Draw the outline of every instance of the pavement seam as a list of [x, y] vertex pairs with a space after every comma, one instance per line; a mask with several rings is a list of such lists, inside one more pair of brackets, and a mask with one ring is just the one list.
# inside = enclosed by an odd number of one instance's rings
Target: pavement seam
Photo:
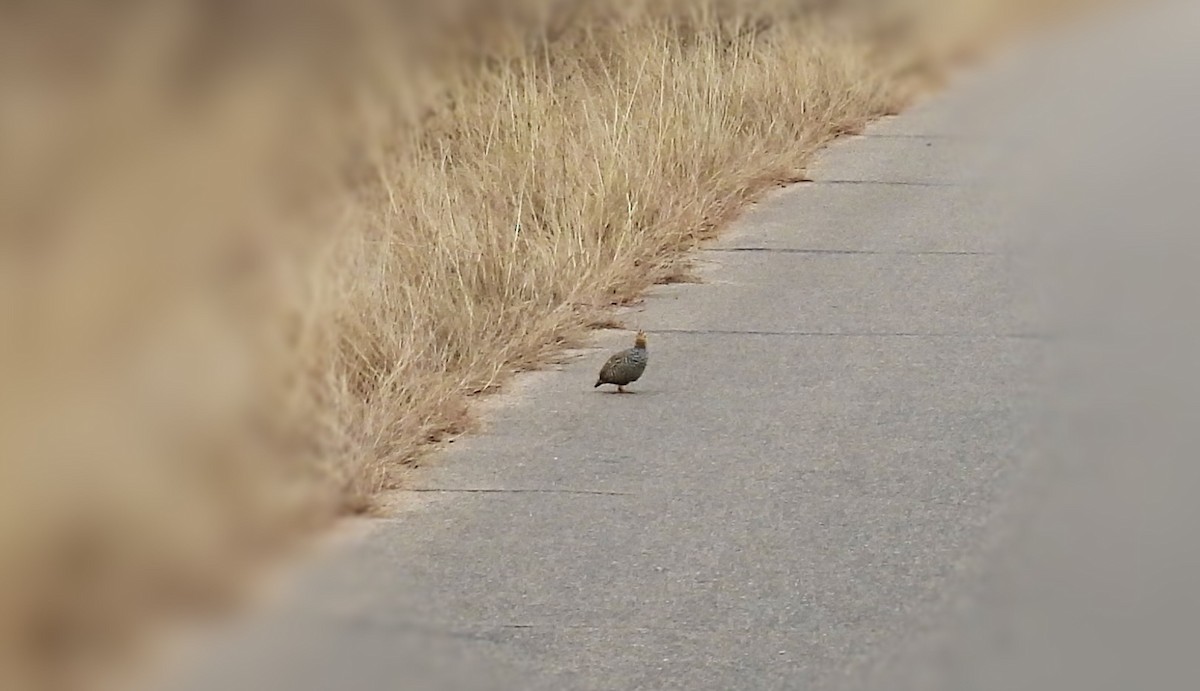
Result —
[[714, 329], [673, 329], [667, 328], [654, 330], [659, 334], [694, 335], [742, 335], [804, 337], [842, 337], [851, 338], [874, 337], [929, 338], [999, 339], [1034, 340], [1047, 340], [1049, 336], [1037, 333], [965, 333], [943, 332], [872, 332], [793, 331], [728, 330]]
[[992, 140], [987, 138], [958, 135], [928, 134], [882, 133], [875, 133], [866, 132], [850, 136], [852, 138], [879, 139], [903, 139], [945, 141], [960, 141], [969, 142], [980, 141], [987, 142]]
[[1009, 253], [991, 251], [951, 250], [863, 250], [841, 249], [797, 248], [741, 247], [727, 247], [725, 248], [706, 248], [702, 251], [709, 253], [736, 252], [754, 252], [811, 255], [867, 255], [890, 256], [1009, 256]]
[[633, 496], [628, 492], [591, 490], [540, 488], [410, 488], [403, 488], [395, 491], [401, 492], [432, 493], [500, 493], [519, 494], [523, 493], [530, 494], [561, 494], [607, 496]]
[[963, 183], [924, 181], [897, 181], [875, 180], [832, 179], [820, 180], [814, 179], [803, 181], [799, 184], [828, 185], [867, 185], [900, 186], [941, 188], [952, 188], [967, 187], [968, 185]]

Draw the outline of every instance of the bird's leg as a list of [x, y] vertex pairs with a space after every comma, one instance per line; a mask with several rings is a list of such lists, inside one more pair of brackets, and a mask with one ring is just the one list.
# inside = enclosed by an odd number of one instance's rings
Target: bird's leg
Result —
[[623, 387], [624, 386], [618, 385], [617, 389], [617, 393], [626, 393]]

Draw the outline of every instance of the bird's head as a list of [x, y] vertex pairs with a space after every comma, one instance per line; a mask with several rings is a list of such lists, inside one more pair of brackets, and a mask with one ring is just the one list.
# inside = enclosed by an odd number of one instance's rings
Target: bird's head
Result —
[[639, 330], [635, 338], [635, 347], [642, 348], [646, 348], [647, 342], [647, 337], [645, 331]]

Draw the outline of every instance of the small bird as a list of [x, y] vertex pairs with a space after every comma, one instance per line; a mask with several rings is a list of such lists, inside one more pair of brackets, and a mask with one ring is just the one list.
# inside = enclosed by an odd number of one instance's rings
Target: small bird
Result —
[[645, 370], [648, 362], [648, 354], [646, 336], [645, 331], [639, 331], [636, 336], [634, 346], [611, 356], [601, 368], [595, 388], [605, 384], [613, 384], [617, 386], [617, 393], [630, 393], [625, 391], [624, 386], [638, 380]]

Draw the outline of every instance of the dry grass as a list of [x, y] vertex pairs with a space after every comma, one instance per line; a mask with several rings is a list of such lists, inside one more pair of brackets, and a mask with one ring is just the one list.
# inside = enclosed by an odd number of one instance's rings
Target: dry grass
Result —
[[454, 104], [431, 115], [413, 137], [376, 164], [377, 183], [353, 196], [338, 253], [316, 279], [324, 294], [313, 323], [341, 325], [313, 330], [313, 368], [336, 374], [335, 429], [360, 436], [349, 442], [365, 465], [352, 471], [354, 493], [368, 497], [382, 484], [387, 468], [412, 456], [416, 442], [455, 430], [461, 419], [462, 393], [491, 389], [513, 370], [535, 365], [607, 309], [677, 271], [679, 252], [695, 246], [741, 204], [771, 183], [797, 177], [809, 153], [836, 132], [852, 130], [893, 106], [886, 81], [872, 71], [858, 48], [817, 35], [796, 39], [793, 33], [751, 32], [699, 34], [680, 41], [677, 27], [646, 21], [609, 37], [603, 30], [559, 41], [553, 54], [528, 54], [480, 71], [450, 94]]
[[512, 373], [544, 362], [655, 281], [678, 280], [689, 251], [768, 186], [799, 178], [811, 153], [826, 141], [897, 109], [955, 56], [1024, 3], [735, 0], [447, 2], [434, 17], [401, 2], [275, 3], [265, 0], [218, 10], [201, 2], [134, 2], [95, 17], [79, 4], [48, 2], [7, 7], [0, 29], [0, 373], [0, 682], [4, 689], [72, 687], [91, 682], [153, 618], [228, 602], [239, 574], [342, 511], [363, 511], [430, 442], [466, 428], [470, 395], [499, 388]]

